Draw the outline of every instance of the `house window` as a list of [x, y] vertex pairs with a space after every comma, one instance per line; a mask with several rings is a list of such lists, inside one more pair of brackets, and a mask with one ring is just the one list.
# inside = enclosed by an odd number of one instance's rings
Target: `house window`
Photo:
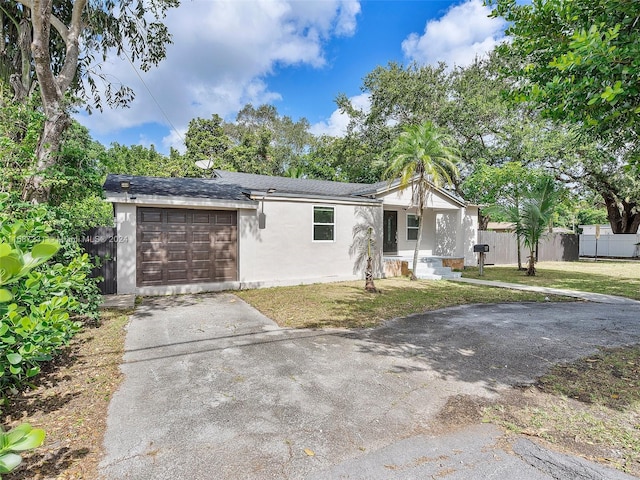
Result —
[[417, 240], [418, 236], [418, 230], [419, 224], [417, 215], [411, 214], [407, 214], [407, 240]]
[[313, 207], [313, 241], [334, 241], [335, 237], [335, 216], [334, 207]]

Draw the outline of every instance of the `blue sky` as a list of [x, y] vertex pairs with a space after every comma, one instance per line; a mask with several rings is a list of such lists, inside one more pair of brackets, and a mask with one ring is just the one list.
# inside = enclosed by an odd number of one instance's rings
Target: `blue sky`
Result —
[[347, 120], [336, 110], [334, 100], [339, 93], [344, 93], [363, 109], [367, 107], [367, 97], [361, 92], [362, 78], [377, 66], [393, 61], [405, 64], [412, 61], [424, 64], [445, 61], [450, 65], [464, 65], [492, 48], [503, 39], [504, 24], [501, 20], [487, 18], [489, 11], [480, 0], [452, 1], [444, 0], [185, 0], [179, 8], [172, 10], [166, 20], [174, 39], [163, 62], [149, 72], [136, 72], [126, 60], [110, 57], [101, 67], [111, 81], [125, 83], [136, 91], [136, 99], [129, 109], [108, 110], [91, 115], [81, 114], [76, 118], [90, 129], [92, 136], [106, 146], [112, 143], [152, 145], [167, 154], [170, 146], [183, 150], [182, 138], [191, 119], [198, 117], [208, 118], [215, 112], [230, 122], [246, 103], [275, 105], [279, 113], [296, 119], [306, 117], [312, 125], [312, 132], [340, 135]]

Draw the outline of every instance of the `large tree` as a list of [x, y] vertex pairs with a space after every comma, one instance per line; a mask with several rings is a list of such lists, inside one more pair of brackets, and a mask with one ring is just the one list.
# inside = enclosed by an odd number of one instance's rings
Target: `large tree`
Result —
[[598, 135], [602, 142], [626, 149], [625, 145], [637, 153], [637, 137], [640, 127], [640, 37], [638, 26], [640, 15], [640, 2], [629, 0], [539, 0], [523, 3], [512, 0], [487, 0], [494, 8], [493, 15], [503, 17], [510, 23], [506, 32], [511, 41], [500, 46], [500, 50], [519, 60], [509, 63], [511, 76], [516, 79], [514, 90], [517, 95], [538, 105], [544, 114], [561, 121], [578, 122], [593, 134]]
[[432, 186], [440, 187], [445, 183], [452, 184], [458, 172], [456, 164], [459, 158], [451, 138], [431, 122], [426, 122], [419, 125], [411, 125], [406, 127], [396, 140], [390, 153], [392, 161], [387, 170], [387, 176], [391, 179], [400, 179], [400, 189], [411, 187], [412, 191], [412, 201], [416, 211], [418, 233], [414, 253], [411, 279], [416, 280], [417, 266], [422, 235], [423, 225], [422, 221], [424, 210], [427, 206], [428, 197]]
[[276, 108], [270, 105], [262, 105], [256, 108], [248, 104], [239, 111], [235, 122], [224, 122], [220, 116], [214, 114], [211, 119], [196, 118], [191, 121], [186, 136], [187, 158], [193, 161], [211, 160], [212, 167], [250, 173], [273, 175], [280, 175], [294, 167], [303, 166], [302, 158], [308, 150], [313, 138], [308, 131], [309, 123], [304, 117], [295, 122], [288, 116], [279, 115]]
[[147, 70], [164, 58], [170, 35], [162, 20], [168, 8], [178, 6], [178, 0], [124, 0], [119, 2], [90, 0], [0, 0], [0, 26], [2, 33], [0, 56], [3, 72], [10, 80], [16, 100], [23, 101], [33, 94], [38, 94], [44, 119], [35, 154], [36, 162], [23, 195], [26, 200], [45, 201], [51, 192], [45, 181], [46, 172], [56, 165], [63, 132], [70, 124], [69, 109], [74, 101], [84, 102], [88, 108], [95, 107], [101, 108], [104, 102], [111, 105], [123, 105], [131, 101], [133, 93], [129, 87], [108, 82], [101, 75], [95, 60], [114, 54], [125, 57], [143, 70]]
[[[556, 162], [554, 168], [564, 174], [569, 181], [579, 181], [598, 192], [604, 199], [614, 233], [636, 233], [640, 224], [640, 190], [638, 186], [640, 147], [638, 136], [640, 130], [640, 2], [628, 0], [537, 0], [524, 4], [511, 0], [487, 0], [494, 8], [494, 15], [504, 17], [510, 24], [507, 33], [511, 40], [498, 48], [502, 57], [511, 59], [503, 64], [505, 74], [511, 79], [511, 96], [514, 101], [524, 101], [537, 108], [546, 117], [569, 124], [584, 146], [574, 150], [575, 157]], [[634, 163], [638, 168], [635, 172], [629, 168]]]

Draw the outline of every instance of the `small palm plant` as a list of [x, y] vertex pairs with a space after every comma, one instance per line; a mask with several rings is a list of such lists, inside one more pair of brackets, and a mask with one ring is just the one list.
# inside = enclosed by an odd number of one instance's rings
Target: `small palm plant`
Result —
[[536, 276], [536, 271], [535, 267], [536, 257], [535, 253], [539, 242], [547, 230], [549, 225], [559, 196], [559, 192], [556, 188], [554, 180], [549, 177], [545, 177], [538, 182], [527, 196], [524, 198], [520, 208], [520, 220], [516, 228], [517, 233], [524, 241], [525, 247], [529, 249], [529, 259], [527, 273], [528, 276]]
[[375, 230], [375, 215], [372, 210], [363, 207], [356, 209], [356, 214], [362, 221], [353, 227], [353, 242], [350, 247], [349, 254], [356, 257], [354, 264], [354, 275], [364, 269], [365, 281], [365, 290], [369, 292], [377, 292], [374, 282], [374, 268], [379, 266], [379, 261], [380, 255], [376, 255]]

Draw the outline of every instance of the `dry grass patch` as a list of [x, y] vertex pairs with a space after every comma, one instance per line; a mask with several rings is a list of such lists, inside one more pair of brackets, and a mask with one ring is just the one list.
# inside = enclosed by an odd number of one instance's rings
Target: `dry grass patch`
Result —
[[538, 286], [616, 295], [640, 300], [640, 262], [624, 262], [587, 260], [576, 262], [541, 262], [536, 265], [537, 272], [536, 276], [530, 277], [512, 265], [486, 266], [483, 277], [478, 277], [478, 268], [465, 269], [463, 275], [464, 277], [524, 284]]
[[445, 281], [409, 281], [406, 277], [375, 280], [380, 293], [369, 293], [364, 290], [364, 281], [305, 285], [240, 291], [235, 293], [281, 326], [297, 328], [321, 328], [325, 327], [360, 328], [373, 327], [389, 319], [460, 304], [545, 301], [545, 295], [529, 292], [512, 291]]
[[516, 433], [536, 437], [558, 449], [609, 465], [637, 476], [640, 472], [640, 346], [611, 349], [603, 349], [600, 353], [569, 364], [556, 366], [533, 387], [512, 390], [501, 398], [500, 402], [484, 409], [485, 420], [497, 423]]
[[107, 411], [111, 397], [122, 381], [119, 367], [124, 349], [124, 327], [128, 320], [128, 314], [120, 312], [103, 312], [100, 325], [88, 325], [74, 337], [70, 346], [52, 362], [43, 368], [43, 372], [36, 380], [35, 388], [10, 398], [8, 407], [3, 408], [3, 424], [9, 428], [25, 421], [46, 431], [47, 437], [42, 447], [24, 455], [25, 462], [14, 473], [4, 476], [7, 480], [30, 479], [94, 479], [98, 477], [97, 468], [102, 456], [102, 441], [106, 426]]

